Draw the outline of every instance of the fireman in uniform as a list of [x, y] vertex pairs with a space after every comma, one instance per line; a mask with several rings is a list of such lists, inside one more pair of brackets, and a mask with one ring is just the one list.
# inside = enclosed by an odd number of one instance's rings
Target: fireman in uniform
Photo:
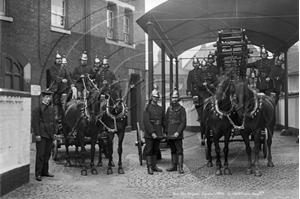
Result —
[[52, 97], [53, 92], [49, 90], [45, 90], [41, 92], [42, 100], [41, 105], [33, 109], [32, 113], [32, 117], [31, 124], [36, 140], [36, 154], [35, 171], [36, 181], [42, 181], [42, 176], [49, 177], [53, 177], [55, 176], [49, 173], [49, 159], [50, 159], [53, 140], [55, 138], [56, 134], [55, 115], [55, 111], [51, 104], [53, 98]]
[[202, 84], [200, 88], [200, 95], [202, 99], [202, 102], [207, 98], [211, 96], [214, 92], [214, 90], [216, 86], [215, 84], [217, 83], [217, 77], [214, 70], [213, 65], [207, 65], [207, 62], [204, 58], [201, 63], [202, 72], [201, 75], [201, 79], [203, 80]]
[[49, 90], [53, 92], [53, 105], [55, 112], [55, 118], [58, 126], [61, 128], [62, 110], [62, 105], [65, 101], [66, 98], [65, 98], [67, 90], [71, 86], [72, 90], [76, 90], [74, 86], [73, 81], [69, 73], [62, 63], [63, 60], [60, 54], [57, 51], [56, 55], [54, 65], [51, 66], [49, 70], [50, 71], [51, 79], [52, 79], [50, 85]]
[[176, 88], [175, 88], [171, 96], [171, 104], [169, 108], [167, 109], [166, 118], [166, 129], [168, 138], [172, 137], [172, 139], [168, 139], [171, 151], [171, 158], [172, 166], [166, 170], [170, 172], [173, 171], [177, 171], [177, 164], [178, 166], [178, 171], [181, 175], [182, 174], [184, 173], [183, 168], [183, 141], [184, 135], [183, 135], [185, 127], [186, 127], [186, 111], [184, 107], [179, 104], [180, 98], [179, 99], [179, 94]]
[[209, 54], [207, 58], [207, 62], [208, 68], [211, 68], [217, 78], [220, 74], [220, 70], [217, 66], [213, 64], [215, 62], [215, 58], [213, 54], [210, 52], [209, 53]]
[[259, 91], [264, 93], [268, 95], [270, 95], [271, 89], [269, 74], [271, 70], [271, 66], [274, 65], [274, 60], [272, 59], [268, 59], [268, 53], [264, 47], [265, 46], [262, 46], [261, 51], [261, 58], [263, 58], [252, 63], [247, 64], [247, 68], [251, 68], [252, 67], [257, 69], [258, 71], [258, 76], [257, 87]]
[[75, 68], [73, 72], [73, 78], [75, 82], [76, 80], [76, 85], [75, 83], [78, 93], [78, 98], [83, 99], [81, 98], [86, 98], [87, 95], [89, 90], [91, 89], [91, 84], [88, 77], [91, 70], [93, 69], [89, 66], [87, 66], [87, 62], [88, 58], [85, 50], [84, 52], [80, 57], [80, 65]]
[[200, 88], [202, 84], [201, 76], [202, 70], [200, 67], [200, 63], [197, 57], [195, 55], [193, 58], [193, 64], [192, 62], [194, 69], [190, 71], [189, 70], [187, 81], [187, 95], [189, 96], [193, 96], [193, 98], [195, 106], [199, 106], [201, 102], [200, 93]]
[[95, 81], [99, 89], [103, 87], [102, 86], [106, 84], [110, 85], [116, 82], [117, 79], [116, 78], [115, 74], [111, 71], [109, 69], [110, 66], [109, 65], [108, 59], [105, 57], [104, 58], [101, 65], [102, 70], [100, 72], [99, 70], [95, 73], [94, 74], [93, 78], [95, 78]]
[[270, 78], [272, 83], [273, 83], [273, 90], [271, 91], [275, 92], [276, 95], [275, 100], [275, 104], [277, 105], [279, 100], [279, 96], [281, 92], [284, 92], [284, 72], [285, 72], [283, 68], [281, 67], [284, 62], [284, 59], [282, 54], [281, 56], [277, 56], [275, 59], [275, 65], [276, 66], [272, 67], [269, 77]]
[[158, 137], [165, 136], [164, 130], [165, 120], [165, 115], [164, 111], [162, 107], [158, 105], [159, 95], [157, 88], [156, 88], [152, 91], [149, 102], [146, 106], [143, 113], [143, 121], [145, 128], [145, 132], [144, 136], [146, 144], [145, 149], [146, 160], [147, 164], [147, 168], [148, 174], [153, 175], [153, 171], [156, 172], [162, 172], [162, 169], [158, 168], [156, 165], [157, 155], [159, 154], [160, 150], [159, 148], [160, 140]]

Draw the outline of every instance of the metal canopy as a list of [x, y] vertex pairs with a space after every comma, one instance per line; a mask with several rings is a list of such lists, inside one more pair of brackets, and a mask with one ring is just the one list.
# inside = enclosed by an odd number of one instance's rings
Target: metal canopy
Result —
[[299, 40], [299, 0], [169, 0], [151, 10], [138, 19], [137, 22], [147, 34], [148, 33], [147, 22], [151, 21], [154, 26], [152, 38], [158, 46], [165, 45], [168, 56], [176, 57], [190, 48], [203, 44], [216, 41], [219, 30], [235, 29], [246, 28], [246, 34], [251, 43], [258, 46], [264, 45], [266, 49], [274, 53], [285, 52]]

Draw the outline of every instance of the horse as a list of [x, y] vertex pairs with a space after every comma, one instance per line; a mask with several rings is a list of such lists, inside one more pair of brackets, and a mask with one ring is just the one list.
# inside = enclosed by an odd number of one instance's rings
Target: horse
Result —
[[231, 133], [232, 125], [231, 121], [236, 121], [236, 116], [234, 112], [234, 108], [232, 102], [231, 95], [230, 95], [232, 83], [226, 75], [221, 75], [218, 79], [218, 84], [216, 88], [216, 94], [208, 98], [204, 101], [203, 108], [203, 113], [201, 117], [204, 125], [201, 125], [201, 132], [205, 133], [207, 148], [206, 159], [208, 160], [207, 164], [208, 168], [213, 166], [212, 160], [211, 149], [212, 139], [215, 147], [216, 157], [216, 175], [222, 175], [222, 170], [221, 172], [222, 164], [220, 158], [220, 150], [219, 141], [222, 136], [224, 136], [224, 150], [223, 148], [225, 158], [224, 163], [224, 174], [230, 176], [231, 172], [228, 166], [228, 156], [229, 148], [228, 146]]
[[107, 149], [108, 154], [107, 154], [109, 162], [108, 163], [107, 175], [113, 174], [112, 166], [114, 166], [112, 161], [113, 147], [113, 140], [116, 133], [118, 137], [118, 149], [117, 149], [119, 157], [118, 164], [118, 174], [124, 174], [124, 171], [122, 167], [122, 157], [123, 149], [122, 145], [125, 134], [125, 130], [127, 125], [127, 108], [125, 103], [122, 97], [122, 88], [118, 82], [109, 86], [105, 92], [107, 96], [107, 102], [105, 108], [105, 110], [101, 116], [97, 119], [99, 123], [100, 127], [100, 131], [107, 131], [107, 145], [108, 151]]
[[[259, 163], [259, 152], [261, 144], [261, 131], [266, 128], [267, 132], [265, 133], [267, 141], [268, 153], [267, 157], [268, 161], [267, 166], [271, 167], [275, 166], [272, 161], [271, 149], [273, 133], [276, 120], [275, 111], [275, 103], [273, 99], [263, 93], [257, 93], [253, 88], [249, 86], [245, 80], [241, 79], [233, 85], [233, 91], [236, 97], [236, 108], [239, 118], [243, 118], [244, 122], [244, 127], [241, 132], [243, 138], [246, 145], [246, 150], [248, 157], [248, 165], [246, 173], [248, 175], [252, 174], [252, 164], [255, 168], [254, 176], [261, 176], [262, 174]], [[254, 142], [254, 160], [253, 165], [251, 158], [251, 150], [249, 138], [250, 135], [252, 135]]]
[[[66, 165], [67, 167], [71, 166], [70, 157], [68, 148], [70, 144], [70, 137], [75, 136], [76, 158], [76, 165], [82, 166], [81, 175], [86, 176], [87, 174], [87, 168], [85, 164], [85, 157], [86, 153], [85, 144], [85, 137], [90, 137], [91, 141], [91, 160], [90, 165], [92, 174], [96, 175], [98, 174], [97, 170], [94, 165], [95, 145], [97, 141], [98, 133], [98, 128], [96, 124], [96, 119], [100, 111], [100, 92], [98, 89], [94, 89], [89, 92], [89, 95], [86, 103], [80, 100], [72, 100], [65, 104], [65, 113], [63, 119], [63, 131], [65, 139], [66, 155]], [[80, 156], [81, 158], [81, 162], [78, 162], [79, 157], [78, 152], [78, 146], [82, 147], [81, 148]]]

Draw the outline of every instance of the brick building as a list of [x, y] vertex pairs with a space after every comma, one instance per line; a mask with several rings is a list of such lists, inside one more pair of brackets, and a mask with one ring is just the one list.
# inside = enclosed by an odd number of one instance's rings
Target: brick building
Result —
[[[145, 34], [135, 22], [145, 11], [145, 0], [132, 1], [124, 0], [62, 0], [40, 1], [24, 0], [20, 1], [14, 0], [0, 0], [0, 41], [1, 45], [0, 52], [0, 90], [11, 91], [20, 91], [25, 97], [29, 96], [25, 92], [32, 92], [31, 101], [31, 109], [35, 108], [38, 104], [38, 97], [34, 96], [31, 88], [40, 86], [42, 91], [49, 85], [49, 75], [47, 75], [47, 71], [54, 62], [55, 54], [57, 50], [61, 55], [66, 55], [68, 62], [68, 69], [72, 72], [79, 63], [79, 58], [83, 51], [87, 51], [88, 57], [88, 65], [92, 65], [96, 55], [101, 59], [105, 56], [109, 59], [110, 68], [120, 80], [125, 80], [121, 84], [125, 92], [127, 83], [130, 79], [132, 83], [138, 82], [143, 80], [145, 75], [144, 69], [145, 63]], [[145, 82], [143, 82], [132, 89], [128, 98], [128, 106], [133, 107], [129, 113], [129, 124], [134, 130], [136, 122], [140, 120], [143, 106], [145, 102]], [[4, 176], [10, 178], [6, 170], [0, 171], [1, 187], [0, 196], [11, 189], [20, 186], [15, 182], [11, 182], [11, 186], [2, 187]], [[6, 125], [5, 129], [10, 129], [8, 125], [12, 126], [20, 121], [11, 121]], [[1, 147], [0, 158], [4, 157], [3, 155], [9, 147], [6, 148]], [[24, 131], [30, 135], [30, 127]], [[30, 118], [30, 112], [26, 108], [27, 114]], [[12, 165], [8, 170], [15, 169]], [[24, 104], [28, 107], [26, 98]], [[3, 111], [2, 116], [6, 115]], [[1, 139], [3, 142], [8, 140]], [[19, 100], [10, 100], [14, 102]]]

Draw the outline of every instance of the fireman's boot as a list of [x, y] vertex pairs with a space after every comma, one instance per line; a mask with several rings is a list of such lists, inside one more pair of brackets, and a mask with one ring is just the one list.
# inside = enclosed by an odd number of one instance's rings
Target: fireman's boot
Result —
[[153, 175], [152, 164], [152, 156], [146, 156], [146, 161], [148, 174]]
[[152, 170], [155, 172], [162, 172], [162, 169], [161, 169], [156, 166], [157, 156], [158, 155], [152, 155]]
[[182, 174], [184, 173], [183, 168], [183, 154], [179, 154], [178, 157], [178, 171], [181, 175]]
[[177, 171], [177, 165], [178, 163], [177, 158], [177, 154], [171, 154], [171, 160], [172, 166], [169, 168], [165, 170], [169, 172], [176, 171]]

